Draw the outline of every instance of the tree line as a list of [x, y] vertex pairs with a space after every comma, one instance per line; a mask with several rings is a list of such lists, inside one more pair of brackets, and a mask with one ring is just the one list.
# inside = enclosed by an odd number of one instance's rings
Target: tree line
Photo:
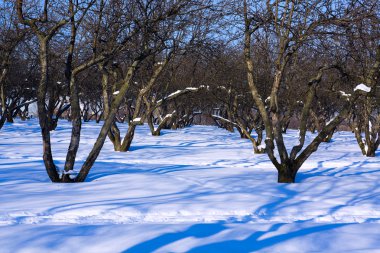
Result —
[[[314, 0], [310, 1], [294, 0], [163, 0], [69, 0], [65, 1], [47, 0], [2, 1], [0, 12], [1, 33], [0, 44], [0, 83], [1, 87], [0, 127], [18, 117], [25, 119], [31, 117], [30, 105], [37, 102], [37, 112], [43, 143], [43, 160], [48, 175], [52, 182], [84, 182], [107, 138], [113, 143], [115, 151], [128, 151], [132, 143], [136, 127], [147, 123], [153, 136], [159, 136], [162, 129], [174, 129], [194, 124], [215, 124], [230, 131], [238, 131], [241, 137], [252, 141], [254, 153], [266, 153], [278, 172], [278, 183], [293, 183], [301, 166], [322, 143], [330, 140], [337, 129], [343, 126], [353, 132], [363, 155], [374, 156], [380, 144], [379, 88], [380, 62], [380, 4], [375, 0]], [[59, 171], [54, 161], [50, 132], [56, 128], [62, 118], [70, 119], [72, 126], [71, 138], [63, 170]], [[74, 170], [81, 136], [82, 121], [96, 120], [102, 126], [95, 143], [79, 170]], [[289, 127], [299, 129], [298, 143], [290, 148], [285, 142], [284, 135]], [[317, 133], [310, 143], [305, 142], [307, 131]], [[118, 126], [122, 122], [129, 126], [124, 134]]]

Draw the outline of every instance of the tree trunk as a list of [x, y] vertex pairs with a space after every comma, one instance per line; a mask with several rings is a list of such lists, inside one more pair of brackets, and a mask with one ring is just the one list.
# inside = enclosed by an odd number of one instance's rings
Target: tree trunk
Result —
[[66, 158], [64, 170], [65, 172], [62, 178], [62, 182], [70, 182], [72, 181], [68, 173], [73, 170], [77, 153], [79, 146], [80, 141], [81, 125], [80, 104], [78, 95], [79, 93], [75, 78], [75, 74], [72, 74], [70, 80], [70, 90], [71, 96], [70, 96], [72, 119], [72, 131], [70, 143]]
[[[368, 145], [368, 148], [366, 154], [367, 157], [375, 157], [376, 149], [375, 150], [374, 145]], [[372, 142], [371, 144], [373, 144]]]
[[6, 103], [6, 96], [4, 87], [5, 81], [6, 76], [7, 76], [9, 64], [8, 64], [10, 53], [10, 52], [7, 54], [3, 55], [4, 58], [2, 64], [2, 71], [0, 75], [0, 86], [1, 84], [0, 91], [1, 106], [0, 111], [0, 129], [2, 128], [7, 118], [7, 114], [8, 109]]
[[109, 138], [113, 144], [115, 152], [116, 151], [120, 151], [121, 149], [121, 144], [120, 131], [116, 123], [116, 120], [114, 120], [113, 124], [112, 124], [109, 132], [108, 135]]
[[[103, 115], [105, 120], [108, 118], [111, 108], [110, 109], [111, 103], [109, 92], [109, 73], [105, 67], [104, 63], [98, 65], [102, 73], [102, 94], [104, 107], [104, 111]], [[119, 128], [117, 127], [116, 120], [114, 120], [112, 124], [108, 133], [108, 137], [113, 144], [115, 152], [116, 151], [120, 151], [121, 147], [121, 143], [120, 132]]]
[[13, 118], [12, 113], [7, 113], [6, 116], [6, 121], [9, 123], [14, 123], [14, 119]]
[[286, 134], [289, 126], [290, 124], [291, 117], [289, 116], [285, 116], [285, 117], [282, 121], [282, 133]]
[[153, 114], [152, 112], [148, 112], [147, 115], [147, 122], [152, 135], [153, 136], [158, 136], [154, 134], [157, 132], [155, 130], [153, 119]]
[[324, 139], [323, 142], [327, 142], [327, 143], [331, 141], [336, 128], [334, 128], [334, 130], [329, 133]]
[[131, 144], [133, 140], [134, 135], [136, 127], [137, 126], [133, 124], [128, 127], [128, 130], [123, 140], [123, 142], [119, 151], [124, 152], [125, 152], [129, 151]]
[[6, 117], [4, 115], [0, 117], [0, 128], [1, 130], [4, 125]]
[[40, 40], [40, 60], [39, 58], [40, 66], [40, 74], [41, 78], [39, 84], [37, 96], [38, 101], [37, 102], [39, 120], [39, 124], [40, 124], [43, 143], [43, 159], [47, 173], [52, 182], [59, 182], [60, 178], [53, 160], [52, 152], [51, 148], [50, 131], [49, 125], [45, 103], [46, 99], [46, 95], [48, 80], [48, 57], [47, 53], [48, 49], [48, 42], [45, 40]]
[[295, 183], [296, 173], [296, 171], [295, 173], [292, 167], [290, 167], [284, 166], [282, 169], [278, 170], [278, 183]]

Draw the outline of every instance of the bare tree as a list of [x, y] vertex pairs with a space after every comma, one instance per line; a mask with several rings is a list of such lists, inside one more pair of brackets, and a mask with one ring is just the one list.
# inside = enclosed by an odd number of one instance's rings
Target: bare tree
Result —
[[[266, 5], [256, 5], [265, 10], [264, 12], [252, 12], [247, 0], [245, 0], [243, 9], [245, 25], [245, 33], [244, 49], [247, 71], [248, 83], [254, 100], [263, 119], [266, 132], [266, 148], [268, 156], [278, 171], [278, 183], [293, 183], [299, 169], [311, 154], [317, 150], [320, 144], [350, 113], [352, 107], [362, 93], [359, 89], [351, 98], [347, 100], [344, 108], [338, 112], [335, 116], [305, 148], [306, 125], [312, 102], [315, 98], [316, 90], [322, 80], [323, 74], [330, 69], [340, 69], [335, 65], [327, 65], [320, 67], [317, 73], [310, 79], [300, 118], [299, 144], [293, 147], [289, 153], [285, 145], [282, 131], [282, 122], [284, 115], [280, 107], [281, 91], [284, 78], [284, 74], [289, 62], [295, 54], [312, 36], [316, 32], [329, 25], [340, 25], [352, 21], [346, 13], [351, 13], [352, 5], [340, 3], [342, 8], [347, 7], [339, 14], [329, 1], [312, 1], [308, 2], [286, 1], [266, 1]], [[269, 105], [267, 108], [261, 97], [254, 79], [254, 71], [255, 67], [252, 60], [251, 51], [252, 34], [259, 31], [266, 24], [270, 24], [273, 30], [277, 47], [274, 68], [274, 76], [269, 99]], [[374, 66], [374, 75], [378, 71], [376, 62]], [[318, 10], [325, 15], [314, 15]], [[277, 147], [278, 157], [274, 154]]]
[[1, 129], [5, 121], [12, 122], [15, 114], [17, 114], [18, 110], [24, 106], [26, 106], [32, 102], [22, 97], [19, 90], [16, 92], [7, 92], [5, 87], [6, 79], [9, 73], [9, 69], [14, 59], [12, 57], [14, 52], [19, 44], [22, 42], [26, 35], [26, 31], [18, 26], [17, 20], [17, 16], [12, 5], [6, 2], [2, 2], [0, 8], [0, 32], [2, 35], [0, 41], [0, 105], [1, 103], [0, 112], [0, 129]]
[[[158, 2], [153, 4], [148, 2], [136, 1], [137, 5], [142, 17], [150, 22], [143, 21], [138, 24], [141, 29], [142, 34], [151, 36], [141, 43], [145, 43], [143, 47], [149, 48], [149, 57], [144, 67], [146, 71], [142, 73], [149, 78], [143, 78], [139, 80], [135, 77], [134, 86], [139, 86], [131, 99], [133, 102], [133, 112], [128, 113], [128, 121], [129, 127], [123, 139], [115, 121], [112, 125], [109, 133], [109, 137], [113, 144], [116, 151], [128, 151], [133, 139], [136, 126], [144, 123], [145, 119], [150, 116], [159, 105], [152, 105], [149, 101], [148, 97], [152, 94], [153, 87], [156, 86], [157, 80], [164, 70], [169, 62], [177, 55], [183, 54], [187, 49], [194, 44], [199, 42], [200, 37], [204, 31], [206, 26], [199, 20], [194, 20], [194, 16], [201, 17], [201, 12], [207, 9], [207, 1], [180, 1], [173, 3], [168, 10], [165, 6], [165, 2]], [[108, 115], [109, 105], [113, 97], [110, 92], [112, 89], [112, 95], [118, 94], [119, 92], [116, 81], [123, 76], [122, 66], [118, 66], [114, 63], [108, 64], [108, 68], [106, 64], [100, 66], [103, 76], [103, 98], [105, 106], [105, 115]], [[113, 86], [110, 90], [109, 83], [111, 73], [114, 80]], [[171, 17], [164, 23], [161, 19], [166, 16]], [[153, 131], [154, 136], [161, 131]], [[165, 123], [170, 119], [166, 116]], [[131, 109], [132, 105], [126, 105]], [[128, 94], [133, 94], [130, 90]], [[120, 14], [115, 15], [120, 17]]]

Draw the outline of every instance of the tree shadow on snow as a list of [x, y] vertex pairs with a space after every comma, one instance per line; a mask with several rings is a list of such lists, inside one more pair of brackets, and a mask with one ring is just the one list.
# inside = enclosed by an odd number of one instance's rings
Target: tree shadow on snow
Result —
[[[318, 161], [317, 165], [318, 166], [310, 170], [304, 172], [301, 170], [297, 175], [296, 181], [301, 183], [310, 178], [319, 176], [338, 177], [343, 177], [374, 173], [379, 172], [379, 169], [371, 170], [364, 170], [360, 168], [365, 166], [372, 163], [377, 164], [379, 163], [376, 161], [372, 162], [367, 160], [354, 161], [350, 161], [349, 160], [350, 164], [342, 167], [332, 167], [326, 168], [323, 163], [332, 162], [338, 162], [348, 157], [348, 154], [346, 154], [336, 158], [328, 159], [322, 161]], [[354, 171], [351, 173], [346, 173], [350, 170]]]
[[[197, 246], [191, 249], [186, 250], [186, 252], [191, 253], [195, 252], [199, 253], [203, 252], [207, 253], [214, 252], [231, 252], [238, 253], [253, 252], [267, 248], [287, 241], [293, 239], [313, 234], [321, 233], [344, 226], [349, 224], [327, 224], [319, 225], [317, 224], [310, 227], [303, 228], [267, 237], [268, 234], [278, 231], [286, 223], [272, 224], [267, 230], [256, 230], [244, 239], [238, 240], [240, 239], [222, 240]], [[223, 232], [227, 232], [232, 229], [222, 223], [217, 223], [213, 224], [196, 224], [183, 231], [174, 233], [167, 233], [140, 243], [122, 252], [125, 253], [129, 253], [152, 252], [163, 247], [187, 238], [205, 239], [214, 236]], [[254, 228], [255, 224], [250, 224]]]
[[112, 176], [124, 174], [134, 174], [132, 173], [141, 174], [153, 174], [157, 175], [168, 174], [183, 171], [197, 171], [213, 169], [209, 167], [203, 167], [190, 165], [172, 164], [145, 164], [119, 163], [111, 162], [113, 163], [105, 162], [97, 162], [86, 180], [88, 182], [95, 181], [108, 176]]

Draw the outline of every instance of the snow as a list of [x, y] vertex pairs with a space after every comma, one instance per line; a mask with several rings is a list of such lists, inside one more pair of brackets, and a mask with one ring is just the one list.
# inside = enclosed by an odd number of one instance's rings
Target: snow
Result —
[[368, 93], [369, 92], [371, 91], [371, 87], [369, 87], [366, 85], [362, 83], [358, 85], [354, 88], [354, 91], [359, 90], [363, 91]]
[[[166, 97], [163, 99], [168, 99], [173, 97], [174, 96], [175, 96], [182, 92], [181, 90], [178, 90], [170, 94]], [[162, 101], [162, 99], [161, 99], [157, 101], [157, 103], [161, 103]]]
[[199, 88], [204, 89], [210, 90], [209, 89], [211, 88], [207, 85], [208, 86], [202, 85], [200, 85]]
[[257, 147], [259, 150], [263, 150], [266, 149], [266, 145], [265, 142], [263, 142]]
[[139, 118], [135, 118], [134, 117], [133, 122], [141, 122], [141, 117], [137, 117]]
[[63, 173], [65, 175], [70, 175], [68, 176], [72, 179], [75, 179], [78, 173], [79, 172], [75, 170], [71, 170], [67, 171], [63, 170], [62, 174], [60, 174], [61, 178]]
[[[54, 184], [49, 181], [41, 157], [42, 144], [37, 119], [24, 122], [18, 121], [12, 125], [7, 123], [0, 132], [0, 244], [1, 252], [245, 252], [377, 252], [380, 247], [380, 186], [379, 151], [374, 158], [363, 157], [352, 132], [337, 132], [330, 143], [322, 143], [319, 149], [302, 167], [297, 177], [297, 184], [276, 184], [277, 173], [265, 154], [253, 155], [251, 142], [240, 138], [238, 133], [230, 133], [214, 126], [195, 126], [175, 131], [163, 129], [162, 136], [152, 137], [147, 126], [138, 127], [130, 153], [115, 152], [108, 139], [85, 184]], [[64, 168], [66, 152], [69, 145], [70, 124], [62, 119], [52, 135], [54, 157], [58, 167]], [[91, 122], [83, 124], [83, 130], [76, 168], [80, 167], [100, 130], [101, 125]], [[289, 129], [284, 139], [290, 149], [298, 140], [298, 132]], [[306, 144], [316, 135], [307, 133]], [[120, 124], [121, 131], [126, 131], [128, 124]]]
[[117, 95], [121, 92], [120, 91], [117, 91], [113, 92], [113, 95]]
[[[168, 95], [166, 98], [167, 99], [177, 95], [182, 92], [183, 92], [182, 90], [178, 90]], [[192, 87], [188, 87], [183, 90], [193, 91], [197, 91], [198, 89], [199, 88]]]
[[178, 90], [168, 95], [167, 98], [170, 98], [182, 92], [180, 91], [182, 90]]
[[30, 103], [36, 100], [31, 100], [33, 99], [29, 100], [28, 100], [24, 102], [24, 103], [28, 104], [26, 103]]
[[338, 118], [339, 114], [340, 113], [335, 112], [333, 116], [334, 117], [330, 117], [332, 118], [325, 124], [328, 125], [336, 119], [337, 116]]
[[195, 91], [197, 91], [199, 89], [195, 87], [188, 87], [184, 90]]
[[[342, 96], [345, 97], [350, 97], [353, 95], [343, 92], [345, 91], [339, 91]], [[356, 89], [355, 87], [354, 92]]]
[[170, 114], [166, 114], [164, 117], [164, 119], [169, 118], [174, 116], [172, 115], [176, 113], [176, 110], [175, 110]]

